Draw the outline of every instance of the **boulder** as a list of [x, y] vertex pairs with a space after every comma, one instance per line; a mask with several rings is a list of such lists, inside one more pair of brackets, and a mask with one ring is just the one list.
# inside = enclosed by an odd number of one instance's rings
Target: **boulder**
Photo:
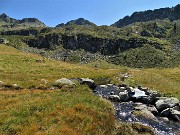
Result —
[[166, 108], [168, 109], [163, 110], [160, 114], [165, 117], [169, 117], [171, 113], [171, 109], [170, 108]]
[[109, 99], [116, 102], [117, 100], [117, 102], [120, 101], [120, 97], [117, 95], [111, 95], [110, 94]]
[[119, 93], [120, 101], [125, 102], [127, 102], [129, 100], [129, 96], [127, 91], [125, 90], [126, 91], [122, 92]]
[[152, 106], [148, 106], [147, 110], [148, 109], [151, 113], [156, 114], [158, 113], [158, 111], [155, 106], [151, 105]]
[[136, 88], [137, 89], [134, 89], [135, 94], [131, 97], [138, 99], [144, 97], [146, 97], [147, 96], [144, 91], [140, 90]]
[[152, 120], [153, 120], [157, 121], [157, 118], [148, 110], [142, 110], [142, 111], [145, 115], [146, 117]]
[[171, 109], [175, 110], [180, 111], [180, 106], [178, 105], [176, 106], [175, 106]]
[[55, 85], [61, 86], [66, 85], [74, 85], [76, 84], [72, 81], [66, 78], [63, 78], [59, 79], [55, 81]]
[[144, 110], [134, 111], [133, 110], [133, 114], [138, 116], [143, 117], [146, 119], [149, 119], [154, 121], [158, 121], [156, 117], [149, 111], [146, 109], [142, 109]]
[[171, 108], [179, 104], [179, 100], [176, 98], [160, 98], [155, 104], [157, 109], [161, 111], [167, 109], [167, 108]]
[[169, 119], [166, 117], [159, 117], [159, 120], [165, 122], [169, 122]]
[[94, 89], [96, 86], [94, 82], [94, 80], [87, 78], [80, 78], [80, 84], [85, 84], [89, 86], [90, 88]]
[[171, 109], [171, 117], [175, 120], [180, 122], [180, 111], [174, 110], [175, 109]]
[[144, 104], [140, 103], [135, 103], [134, 105], [134, 109], [140, 111], [147, 110], [154, 114], [157, 114], [158, 112], [156, 108], [154, 107], [156, 106], [148, 106]]

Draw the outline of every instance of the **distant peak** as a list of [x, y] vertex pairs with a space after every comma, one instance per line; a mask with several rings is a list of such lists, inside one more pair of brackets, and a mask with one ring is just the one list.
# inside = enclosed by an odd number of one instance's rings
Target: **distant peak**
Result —
[[87, 20], [83, 18], [77, 18], [79, 19], [72, 20], [68, 22], [65, 24], [62, 23], [57, 25], [56, 27], [61, 27], [65, 25], [65, 26], [74, 25], [84, 25], [91, 26], [95, 26], [97, 25], [93, 23], [88, 20]]
[[0, 15], [0, 18], [7, 18], [9, 16], [7, 14], [3, 13]]

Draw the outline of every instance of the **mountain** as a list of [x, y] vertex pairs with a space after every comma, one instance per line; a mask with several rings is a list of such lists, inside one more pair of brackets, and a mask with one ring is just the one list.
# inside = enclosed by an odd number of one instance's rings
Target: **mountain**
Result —
[[122, 19], [121, 19], [110, 26], [114, 26], [120, 28], [136, 22], [145, 22], [158, 19], [162, 20], [167, 18], [168, 19], [171, 21], [177, 20], [180, 19], [180, 4], [179, 4], [174, 7], [170, 8], [163, 8], [152, 10], [143, 11], [139, 12], [135, 12], [130, 16], [126, 16]]
[[57, 25], [56, 27], [59, 27], [73, 25], [84, 25], [91, 26], [95, 26], [97, 25], [89, 21], [84, 19], [85, 18], [79, 18], [75, 20], [72, 20], [66, 23], [67, 24], [62, 23]]
[[42, 22], [36, 18], [25, 18], [21, 20], [16, 20], [18, 19], [11, 18], [7, 15], [4, 13], [0, 15], [0, 22], [1, 26], [5, 28], [20, 27], [24, 26], [25, 27], [45, 27], [46, 25]]

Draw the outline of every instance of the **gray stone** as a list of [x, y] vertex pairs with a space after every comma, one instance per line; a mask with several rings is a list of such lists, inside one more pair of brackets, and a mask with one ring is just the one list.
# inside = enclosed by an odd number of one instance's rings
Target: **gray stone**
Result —
[[63, 78], [59, 79], [55, 81], [56, 85], [74, 85], [76, 84], [72, 81], [66, 78]]
[[176, 106], [175, 106], [171, 109], [175, 110], [180, 111], [180, 106], [178, 105]]
[[150, 111], [146, 110], [142, 110], [143, 113], [146, 114], [147, 118], [157, 121], [159, 121], [157, 119]]
[[171, 109], [171, 117], [175, 120], [180, 122], [180, 111], [175, 110]]
[[107, 88], [109, 86], [105, 85], [101, 85], [98, 87], [103, 88]]
[[147, 96], [144, 91], [140, 90], [136, 88], [137, 89], [134, 89], [135, 94], [131, 97], [138, 99], [139, 98], [146, 97]]
[[179, 104], [179, 100], [176, 98], [160, 98], [155, 104], [157, 109], [159, 110], [163, 110], [169, 108], [171, 108]]
[[169, 117], [171, 113], [171, 109], [169, 108], [166, 109], [161, 112], [161, 115], [165, 117]]
[[159, 120], [165, 122], [169, 122], [169, 119], [166, 117], [159, 117]]
[[126, 91], [122, 92], [119, 93], [120, 101], [125, 102], [129, 100], [129, 96], [127, 91], [125, 90]]
[[90, 88], [94, 89], [96, 87], [94, 81], [94, 80], [87, 78], [80, 78], [80, 84], [85, 84], [89, 86]]
[[154, 114], [157, 114], [158, 112], [158, 111], [155, 106], [148, 106], [148, 108], [147, 109]]
[[148, 106], [144, 104], [140, 103], [135, 103], [134, 105], [134, 109], [140, 111], [147, 110], [154, 114], [158, 113], [157, 108], [156, 110], [155, 106]]
[[120, 101], [120, 97], [117, 95], [110, 95], [109, 98], [110, 100], [115, 101]]

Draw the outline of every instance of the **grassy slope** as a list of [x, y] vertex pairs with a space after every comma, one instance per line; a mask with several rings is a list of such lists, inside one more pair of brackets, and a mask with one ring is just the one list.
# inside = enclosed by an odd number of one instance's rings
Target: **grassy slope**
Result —
[[[15, 91], [1, 90], [0, 93], [0, 134], [28, 134], [50, 134], [85, 134], [115, 134], [119, 132], [119, 134], [141, 134], [133, 130], [131, 125], [123, 124], [115, 125], [115, 120], [110, 103], [92, 94], [91, 90], [85, 86], [77, 86], [73, 88], [63, 88], [60, 90], [51, 91], [35, 90], [27, 90]], [[49, 60], [45, 60], [45, 63], [37, 63], [35, 59], [43, 59], [40, 56], [31, 54], [25, 54], [11, 47], [0, 45], [0, 80], [1, 80], [7, 83], [16, 83], [21, 85], [24, 87], [28, 87], [32, 85], [39, 85], [41, 79], [46, 79], [50, 82], [52, 82], [56, 79], [64, 77], [83, 77], [98, 78], [102, 76], [113, 78], [114, 82], [118, 80], [119, 72], [128, 72], [133, 76], [127, 81], [131, 84], [140, 84], [158, 89], [162, 91], [167, 89], [166, 93], [170, 92], [169, 91], [168, 87], [166, 89], [166, 84], [170, 88], [172, 83], [171, 93], [178, 95], [179, 93], [180, 68], [170, 69], [165, 69], [161, 70], [157, 69], [148, 69], [142, 70], [119, 68], [116, 66], [99, 64], [99, 70], [93, 67], [99, 63], [88, 64], [88, 66], [71, 64]]]
[[180, 99], [180, 67], [176, 67], [176, 68], [157, 69], [151, 69], [135, 70], [131, 71], [132, 77], [129, 81], [132, 83], [144, 85], [142, 86], [145, 86], [155, 90], [159, 90], [161, 92], [165, 94], [172, 95]]
[[44, 63], [37, 63], [36, 60], [39, 59], [43, 59], [43, 58], [37, 55], [29, 54], [25, 54], [11, 47], [3, 46], [5, 45], [0, 45], [0, 80], [5, 82], [8, 83], [16, 83], [21, 85], [25, 87], [28, 87], [32, 85], [36, 85], [40, 84], [41, 79], [46, 79], [50, 82], [52, 82], [56, 80], [64, 77], [71, 78], [82, 77], [97, 78], [101, 76], [105, 76], [109, 77], [114, 75], [119, 71], [115, 70], [106, 70], [106, 72], [102, 69], [91, 68], [86, 66], [71, 64], [49, 60], [46, 59]]

